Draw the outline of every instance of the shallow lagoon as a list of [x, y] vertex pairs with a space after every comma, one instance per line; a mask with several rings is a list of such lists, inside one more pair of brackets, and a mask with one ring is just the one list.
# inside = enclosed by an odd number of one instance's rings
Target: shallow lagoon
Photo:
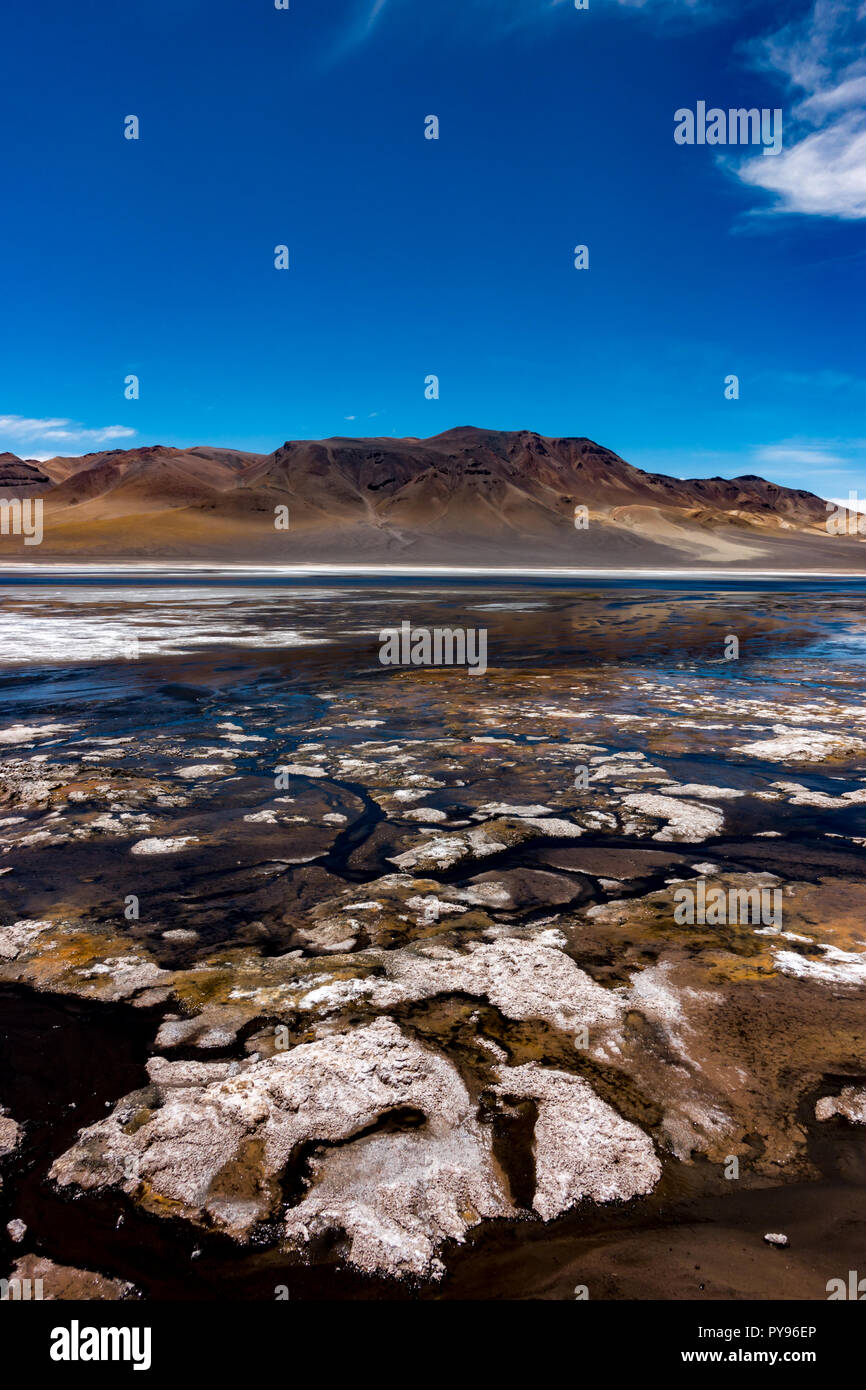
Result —
[[[7, 988], [0, 1099], [24, 1135], [4, 1165], [3, 1209], [29, 1226], [22, 1246], [4, 1246], [5, 1264], [33, 1252], [167, 1296], [262, 1296], [283, 1283], [297, 1296], [571, 1297], [580, 1283], [595, 1297], [824, 1297], [825, 1281], [853, 1266], [866, 1172], [862, 1127], [838, 1114], [819, 1122], [814, 1105], [866, 1077], [861, 900], [866, 775], [863, 586], [733, 584], [547, 585], [58, 585], [52, 581], [0, 590], [0, 784], [0, 974]], [[465, 1094], [473, 1155], [454, 1154], [454, 1133], [432, 1134], [422, 1094], [334, 1137], [315, 1130], [272, 1172], [258, 1150], [232, 1155], [230, 1192], [163, 1195], [146, 1144], [127, 1175], [106, 1159], [118, 1135], [76, 1137], [150, 1083], [149, 1105], [166, 1106], [154, 1059], [236, 1067], [252, 1081], [287, 1047], [333, 1046], [379, 1020], [445, 1063]], [[384, 668], [378, 660], [380, 630], [403, 623], [487, 629], [488, 671]], [[732, 892], [760, 883], [783, 895], [783, 924], [675, 922], [675, 887], [701, 881]], [[607, 1202], [581, 1156], [574, 1125], [604, 1123], [609, 1112], [628, 1128], [635, 1161]], [[427, 1181], [394, 1239], [395, 1211], [370, 1193], [368, 1138], [377, 1156], [420, 1154]], [[443, 1219], [456, 1162], [481, 1207]], [[377, 1222], [399, 1253], [394, 1269], [359, 1232]], [[789, 1231], [797, 1253], [784, 1259], [763, 1244], [764, 1229]], [[114, 1055], [95, 1077], [82, 1060], [109, 1037]], [[59, 1032], [67, 1060], [56, 1088], [49, 1080]], [[298, 1240], [296, 1216], [308, 1203], [312, 1240]], [[559, 1212], [551, 1172], [569, 1170]]]

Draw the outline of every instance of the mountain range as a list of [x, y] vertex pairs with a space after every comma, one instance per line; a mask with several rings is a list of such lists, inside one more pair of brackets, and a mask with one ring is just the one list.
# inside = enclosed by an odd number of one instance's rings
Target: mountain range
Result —
[[431, 438], [342, 438], [288, 441], [268, 456], [219, 447], [178, 448], [158, 445], [37, 461], [0, 453], [0, 499], [33, 497], [43, 500], [44, 538], [40, 546], [25, 546], [20, 536], [0, 535], [0, 560], [205, 561], [265, 564], [472, 565], [519, 569], [542, 567], [604, 568], [725, 568], [856, 570], [862, 567], [859, 539], [827, 534], [828, 504], [812, 492], [782, 487], [752, 474], [733, 478], [680, 479], [640, 470], [586, 437], [547, 438], [531, 431], [505, 432], [461, 426]]

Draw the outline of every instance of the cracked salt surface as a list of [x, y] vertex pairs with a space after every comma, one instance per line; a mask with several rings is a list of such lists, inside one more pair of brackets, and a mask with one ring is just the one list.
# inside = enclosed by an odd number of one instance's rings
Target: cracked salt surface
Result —
[[63, 723], [50, 723], [41, 725], [16, 725], [0, 730], [0, 744], [19, 744], [31, 742], [38, 738], [46, 738], [77, 729], [78, 725]]

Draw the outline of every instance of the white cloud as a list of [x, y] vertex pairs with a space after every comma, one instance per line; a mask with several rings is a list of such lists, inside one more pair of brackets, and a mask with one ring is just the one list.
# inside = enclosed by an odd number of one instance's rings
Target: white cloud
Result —
[[866, 112], [851, 112], [802, 139], [773, 159], [752, 159], [738, 172], [743, 181], [776, 194], [779, 200], [773, 211], [828, 216], [849, 220], [866, 218]]
[[[772, 158], [761, 154], [729, 168], [743, 182], [773, 196], [773, 204], [763, 212], [815, 215], [850, 220], [866, 219], [866, 4], [858, 0], [815, 0], [811, 11], [747, 47], [754, 65], [777, 77], [795, 100], [784, 120], [786, 146]], [[407, 0], [363, 0], [358, 20], [339, 50], [344, 53], [367, 39], [385, 15], [410, 17], [416, 37], [441, 31], [445, 21], [452, 32], [461, 24], [481, 25], [485, 35], [505, 34], [537, 24], [573, 5], [573, 0], [439, 0], [419, 23], [419, 10]], [[615, 0], [621, 9], [663, 20], [677, 16], [712, 17], [723, 12], [717, 0]]]
[[46, 459], [64, 452], [86, 452], [116, 440], [130, 438], [137, 432], [133, 429], [116, 425], [98, 428], [87, 428], [72, 420], [65, 418], [32, 418], [15, 415], [0, 415], [0, 449], [20, 454], [23, 450], [27, 457]]
[[849, 0], [817, 0], [809, 14], [754, 45], [751, 52], [758, 66], [781, 77], [791, 92], [800, 92], [786, 124], [789, 131], [793, 123], [794, 140], [775, 157], [756, 157], [735, 171], [744, 182], [773, 194], [776, 200], [769, 212], [809, 214], [852, 220], [866, 218], [866, 4], [852, 5]]
[[843, 453], [831, 452], [829, 447], [821, 442], [810, 442], [791, 440], [776, 444], [761, 446], [754, 451], [754, 462], [759, 465], [770, 466], [786, 464], [818, 466], [841, 465], [850, 462], [849, 457]]
[[846, 497], [834, 497], [826, 499], [838, 507], [842, 507], [855, 512], [862, 513], [866, 513], [866, 499], [858, 499], [855, 489], [851, 489]]

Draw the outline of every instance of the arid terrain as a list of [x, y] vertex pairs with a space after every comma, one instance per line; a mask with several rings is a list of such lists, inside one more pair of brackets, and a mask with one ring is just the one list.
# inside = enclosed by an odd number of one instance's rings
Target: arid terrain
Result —
[[828, 534], [826, 502], [810, 492], [781, 487], [758, 477], [678, 479], [635, 469], [611, 451], [585, 438], [550, 439], [528, 431], [498, 432], [466, 427], [423, 440], [383, 438], [288, 442], [267, 456], [209, 447], [184, 449], [156, 446], [36, 462], [0, 455], [0, 497], [42, 498], [45, 535], [40, 545], [26, 545], [22, 536], [3, 535], [0, 560], [213, 560], [267, 564], [485, 565], [517, 571], [537, 566], [618, 569], [635, 567], [863, 571], [861, 538]]
[[[866, 944], [862, 908], [866, 804], [863, 585], [442, 588], [7, 586], [0, 611], [0, 1150], [0, 1274], [44, 1279], [47, 1298], [826, 1298], [827, 1282], [859, 1267], [866, 1210]], [[379, 630], [404, 621], [486, 629], [488, 670], [382, 667]], [[676, 893], [764, 894], [772, 912], [683, 921]]]

